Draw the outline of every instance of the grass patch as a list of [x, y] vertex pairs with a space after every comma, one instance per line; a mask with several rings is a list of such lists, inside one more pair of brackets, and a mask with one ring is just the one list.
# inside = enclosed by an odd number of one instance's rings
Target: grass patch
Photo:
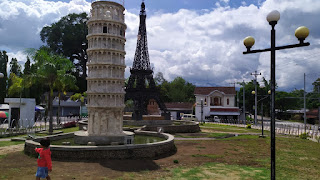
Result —
[[204, 132], [200, 133], [194, 133], [180, 134], [176, 134], [175, 137], [184, 138], [225, 138], [233, 136], [234, 135], [232, 135], [228, 133], [209, 133]]
[[[3, 138], [10, 138], [23, 137], [27, 137], [27, 134], [31, 134], [33, 137], [33, 135], [38, 136], [47, 136], [48, 134], [48, 130], [46, 131], [42, 131], [42, 133], [30, 133], [19, 135], [12, 136], [6, 137], [0, 137], [0, 139]], [[74, 127], [70, 128], [67, 128], [55, 130], [53, 131], [56, 132], [62, 131], [64, 133], [68, 133], [72, 132], [79, 131], [79, 127]]]
[[230, 165], [219, 163], [206, 163], [206, 164], [196, 167], [183, 168], [181, 167], [175, 168], [171, 170], [172, 176], [164, 179], [185, 179], [189, 180], [216, 179], [226, 179], [227, 176], [228, 178], [229, 179], [259, 179], [263, 180], [266, 179], [270, 179], [270, 172], [267, 168], [251, 167], [234, 165]]
[[196, 155], [192, 155], [192, 157], [206, 157], [210, 158], [215, 159], [223, 157], [222, 155], [207, 154], [194, 154]]
[[0, 159], [3, 158], [4, 158], [8, 155], [6, 154], [2, 155], [0, 155]]
[[260, 133], [261, 131], [262, 130], [253, 129], [249, 129], [235, 126], [225, 125], [209, 123], [206, 123], [199, 127], [204, 128], [206, 128], [217, 131], [223, 132], [227, 132], [242, 133]]
[[24, 144], [24, 141], [0, 141], [0, 147], [9, 146], [13, 145]]

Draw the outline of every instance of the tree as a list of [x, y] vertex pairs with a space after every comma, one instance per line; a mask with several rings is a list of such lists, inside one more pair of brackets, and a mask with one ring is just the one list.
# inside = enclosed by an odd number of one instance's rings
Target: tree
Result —
[[21, 77], [22, 73], [21, 72], [21, 65], [19, 64], [17, 59], [16, 58], [12, 58], [10, 62], [10, 73], [13, 73], [17, 76]]
[[87, 78], [86, 69], [87, 55], [86, 50], [88, 46], [86, 36], [88, 33], [88, 31], [86, 23], [88, 19], [88, 15], [85, 13], [76, 14], [74, 13], [63, 17], [57, 22], [52, 24], [49, 26], [44, 26], [40, 33], [41, 40], [47, 44], [49, 48], [53, 50], [55, 53], [62, 54], [73, 62], [76, 68], [76, 72], [73, 72], [77, 79], [77, 85], [79, 88], [80, 92], [85, 92], [87, 87], [86, 76]]
[[24, 88], [24, 84], [23, 86], [25, 80], [23, 78], [16, 75], [14, 74], [16, 73], [11, 73], [10, 76], [10, 80], [12, 84], [11, 85], [8, 90], [8, 95], [11, 97], [21, 97], [21, 94]]
[[27, 55], [27, 61], [25, 62], [23, 74], [26, 75], [30, 75], [31, 73], [31, 63], [29, 58]]
[[8, 57], [6, 53], [6, 51], [2, 51], [2, 53], [0, 50], [0, 73], [3, 73], [4, 75], [4, 77], [2, 78], [0, 78], [0, 103], [4, 103], [4, 98], [6, 97], [7, 93], [7, 69]]
[[171, 82], [166, 81], [163, 77], [162, 73], [158, 73], [155, 78], [156, 83], [158, 84], [158, 88], [160, 89], [160, 98], [165, 102], [194, 102], [195, 100], [194, 91], [195, 87], [193, 84], [186, 81], [181, 77], [176, 78]]
[[59, 98], [58, 107], [57, 121], [58, 125], [60, 122], [60, 118], [59, 120], [60, 114], [60, 107], [61, 97], [61, 93], [64, 93], [69, 90], [75, 89], [79, 88], [76, 85], [76, 79], [74, 75], [69, 74], [62, 70], [59, 70], [57, 74], [58, 76], [55, 81], [54, 86], [58, 91], [58, 100]]
[[154, 80], [156, 84], [156, 85], [160, 85], [164, 83], [165, 81], [166, 83], [166, 79], [163, 77], [163, 73], [161, 72], [159, 72], [155, 75]]
[[32, 74], [33, 79], [35, 79], [39, 81], [49, 88], [48, 99], [48, 105], [47, 107], [49, 115], [49, 133], [52, 134], [53, 130], [53, 116], [52, 111], [53, 91], [58, 81], [61, 81], [57, 78], [61, 78], [61, 75], [68, 74], [70, 74], [71, 71], [74, 67], [72, 63], [67, 59], [62, 56], [49, 51], [48, 48], [43, 47], [38, 50], [34, 50], [32, 53], [32, 56], [35, 62], [35, 65], [37, 68], [36, 72]]

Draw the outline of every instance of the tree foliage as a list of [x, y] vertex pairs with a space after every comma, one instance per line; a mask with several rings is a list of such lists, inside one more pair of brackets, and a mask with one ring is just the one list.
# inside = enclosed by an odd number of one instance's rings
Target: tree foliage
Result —
[[177, 77], [171, 82], [169, 82], [164, 78], [162, 73], [157, 73], [154, 79], [160, 90], [160, 95], [161, 99], [165, 102], [193, 102], [195, 101], [194, 92], [195, 86], [191, 83], [188, 82], [181, 77]]
[[70, 74], [71, 70], [74, 69], [72, 62], [62, 56], [49, 51], [47, 48], [43, 47], [38, 50], [34, 50], [34, 52], [32, 52], [32, 56], [35, 62], [36, 72], [32, 74], [33, 80], [38, 82], [49, 88], [48, 99], [48, 104], [47, 108], [49, 113], [49, 133], [53, 133], [53, 128], [52, 123], [53, 119], [52, 108], [53, 92], [54, 88], [59, 89], [57, 90], [61, 92], [67, 85], [62, 83], [68, 82], [69, 83], [73, 82], [74, 78]]
[[22, 73], [21, 72], [21, 65], [19, 64], [17, 59], [16, 58], [12, 58], [10, 62], [10, 74], [13, 73], [17, 76], [21, 77]]
[[87, 87], [86, 82], [86, 69], [87, 55], [86, 50], [88, 46], [86, 36], [88, 33], [88, 31], [86, 23], [88, 19], [88, 15], [85, 13], [76, 14], [74, 13], [63, 17], [57, 22], [43, 28], [40, 33], [41, 39], [44, 42], [48, 45], [48, 47], [56, 53], [61, 54], [66, 57], [69, 58], [76, 68], [76, 70], [73, 74], [77, 77], [77, 84], [79, 88], [80, 92], [85, 92]]
[[26, 61], [24, 66], [23, 75], [30, 75], [31, 73], [31, 62], [29, 57], [27, 55], [27, 61]]
[[4, 103], [4, 98], [6, 97], [7, 93], [7, 69], [8, 57], [6, 51], [0, 51], [0, 73], [3, 73], [4, 75], [4, 77], [2, 78], [0, 78], [0, 104], [3, 103]]

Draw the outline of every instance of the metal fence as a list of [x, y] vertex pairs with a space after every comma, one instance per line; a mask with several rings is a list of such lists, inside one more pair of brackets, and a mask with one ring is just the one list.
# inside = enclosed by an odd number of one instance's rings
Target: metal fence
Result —
[[[10, 123], [6, 118], [0, 125], [0, 137], [17, 136], [15, 135], [25, 134], [29, 134], [27, 135], [38, 133], [36, 132], [47, 131], [49, 128], [49, 117], [38, 118], [34, 123], [33, 119], [29, 120], [27, 119], [23, 120], [19, 119], [17, 123], [14, 118]], [[59, 129], [64, 127], [67, 123], [72, 122], [77, 122], [79, 121], [79, 117], [60, 117], [58, 121], [57, 117], [53, 117], [53, 129]], [[15, 125], [16, 122], [17, 124]]]
[[[297, 124], [293, 123], [291, 124], [279, 122], [276, 122], [275, 131], [277, 134], [290, 135], [298, 136], [304, 133], [305, 133], [309, 136], [308, 137], [319, 142], [320, 140], [320, 129], [319, 125], [316, 125], [306, 124], [306, 129], [305, 126], [301, 124]], [[251, 124], [251, 128], [255, 129], [259, 129], [262, 130], [262, 123], [255, 125], [247, 121], [235, 119], [222, 119], [224, 120], [220, 120], [220, 122], [209, 122], [212, 123], [218, 124], [231, 125], [241, 127], [246, 127], [247, 123]], [[270, 131], [271, 127], [271, 122], [269, 121], [265, 121], [263, 125], [264, 130], [269, 131]]]

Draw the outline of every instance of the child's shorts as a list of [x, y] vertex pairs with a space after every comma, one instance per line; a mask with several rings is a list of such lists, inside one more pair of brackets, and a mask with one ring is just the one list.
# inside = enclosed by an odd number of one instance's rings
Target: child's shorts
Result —
[[36, 174], [36, 177], [45, 178], [48, 176], [48, 168], [46, 167], [38, 167]]

